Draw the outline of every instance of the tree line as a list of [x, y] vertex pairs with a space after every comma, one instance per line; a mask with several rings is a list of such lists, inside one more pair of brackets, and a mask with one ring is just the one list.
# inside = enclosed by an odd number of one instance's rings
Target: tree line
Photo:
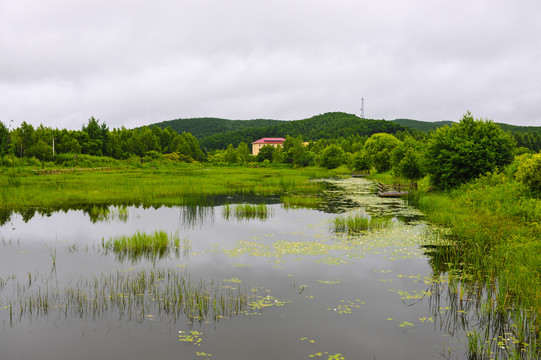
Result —
[[204, 161], [205, 155], [201, 149], [198, 141], [191, 133], [178, 134], [170, 128], [162, 129], [156, 126], [152, 127], [144, 127], [131, 130], [123, 127], [110, 130], [105, 123], [91, 117], [81, 130], [54, 129], [41, 125], [36, 128], [24, 121], [18, 128], [10, 129], [0, 121], [0, 157], [9, 154], [20, 158], [27, 157], [34, 157], [42, 161], [51, 161], [55, 156], [63, 154], [82, 154], [111, 157], [115, 159], [126, 159], [132, 156], [144, 157], [157, 154], [180, 153], [187, 161]]

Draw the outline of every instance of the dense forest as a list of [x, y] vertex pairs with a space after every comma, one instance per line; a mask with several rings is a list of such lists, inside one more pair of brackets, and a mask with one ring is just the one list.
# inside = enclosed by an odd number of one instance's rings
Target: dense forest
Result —
[[149, 125], [151, 127], [156, 126], [164, 130], [170, 128], [179, 134], [185, 132], [190, 133], [199, 139], [214, 135], [214, 134], [230, 132], [250, 128], [257, 128], [280, 124], [286, 121], [261, 119], [249, 120], [234, 120], [204, 117], [205, 118], [173, 119], [175, 120], [164, 121]]

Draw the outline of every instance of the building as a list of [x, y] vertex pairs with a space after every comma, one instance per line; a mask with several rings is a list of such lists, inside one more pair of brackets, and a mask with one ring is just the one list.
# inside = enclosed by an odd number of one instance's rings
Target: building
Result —
[[258, 155], [259, 152], [262, 147], [268, 145], [275, 147], [282, 146], [286, 139], [282, 138], [263, 138], [251, 143], [252, 144], [252, 155]]

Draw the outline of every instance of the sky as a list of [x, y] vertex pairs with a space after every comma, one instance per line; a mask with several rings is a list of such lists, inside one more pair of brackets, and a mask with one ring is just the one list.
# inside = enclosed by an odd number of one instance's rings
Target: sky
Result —
[[177, 118], [216, 117], [231, 119], [260, 119], [299, 120], [327, 112], [338, 111], [360, 115], [363, 97], [365, 118], [384, 119], [408, 118], [425, 121], [458, 120], [468, 111], [475, 117], [516, 125], [541, 126], [541, 1], [535, 0], [242, 0], [0, 0], [0, 121], [14, 128], [24, 122], [56, 128], [81, 129], [92, 115], [112, 128], [131, 128]]

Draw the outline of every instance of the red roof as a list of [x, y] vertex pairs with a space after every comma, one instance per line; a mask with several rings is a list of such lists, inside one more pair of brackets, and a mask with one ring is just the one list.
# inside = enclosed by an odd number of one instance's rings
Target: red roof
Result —
[[263, 138], [251, 143], [254, 144], [280, 144], [284, 142], [286, 140], [283, 138]]

